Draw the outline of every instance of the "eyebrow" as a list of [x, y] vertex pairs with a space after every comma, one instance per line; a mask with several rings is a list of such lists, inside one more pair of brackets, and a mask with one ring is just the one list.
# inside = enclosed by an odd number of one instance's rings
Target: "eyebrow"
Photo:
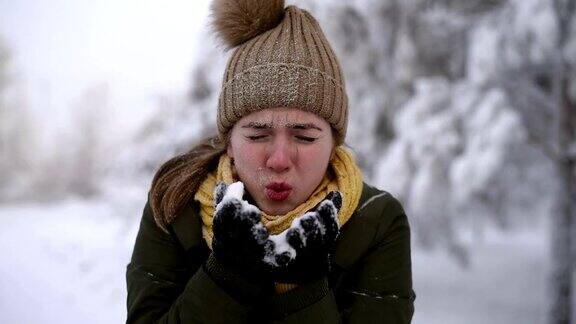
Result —
[[314, 129], [320, 131], [323, 129], [313, 123], [289, 123], [285, 125], [288, 128], [300, 130]]
[[[321, 131], [323, 129], [313, 123], [288, 123], [284, 126], [287, 128], [298, 130], [305, 130], [312, 129], [316, 130]], [[252, 121], [241, 127], [243, 128], [266, 129], [270, 129], [274, 128], [272, 124], [254, 121]]]
[[267, 123], [258, 122], [252, 121], [247, 124], [242, 126], [242, 128], [246, 128], [263, 129], [271, 129], [273, 128], [271, 124]]

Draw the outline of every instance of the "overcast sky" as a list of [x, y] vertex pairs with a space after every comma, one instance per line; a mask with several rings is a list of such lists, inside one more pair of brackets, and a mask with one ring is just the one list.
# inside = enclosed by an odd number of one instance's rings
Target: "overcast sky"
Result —
[[187, 0], [100, 0], [96, 1], [80, 0], [0, 0], [0, 34], [4, 37], [13, 53], [14, 67], [26, 94], [26, 100], [30, 109], [41, 115], [51, 116], [57, 120], [57, 116], [66, 114], [72, 104], [87, 87], [104, 82], [109, 84], [117, 120], [122, 120], [133, 114], [130, 110], [150, 110], [155, 93], [178, 93], [186, 90], [199, 29], [205, 27], [209, 1]]

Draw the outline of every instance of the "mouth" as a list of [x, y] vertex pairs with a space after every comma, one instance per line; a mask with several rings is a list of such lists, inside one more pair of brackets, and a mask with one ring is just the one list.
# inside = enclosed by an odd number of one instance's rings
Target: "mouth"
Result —
[[266, 190], [265, 191], [267, 196], [270, 200], [277, 201], [283, 201], [287, 199], [288, 198], [292, 191], [292, 186], [284, 182], [273, 182], [266, 185]]

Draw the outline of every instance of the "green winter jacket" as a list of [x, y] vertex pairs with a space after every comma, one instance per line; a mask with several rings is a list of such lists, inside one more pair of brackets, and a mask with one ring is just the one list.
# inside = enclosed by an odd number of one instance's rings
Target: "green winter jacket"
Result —
[[342, 228], [333, 255], [333, 266], [328, 278], [296, 288], [284, 294], [274, 296], [264, 304], [252, 306], [233, 299], [206, 274], [201, 266], [211, 252], [202, 237], [201, 224], [197, 204], [192, 204], [183, 209], [169, 229], [170, 235], [156, 227], [149, 203], [145, 206], [131, 261], [127, 268], [128, 310], [127, 323], [315, 323], [410, 323], [414, 309], [413, 305], [415, 297], [412, 287], [410, 244], [410, 232], [407, 217], [399, 201], [388, 193], [364, 184], [361, 198], [358, 207], [350, 219]]

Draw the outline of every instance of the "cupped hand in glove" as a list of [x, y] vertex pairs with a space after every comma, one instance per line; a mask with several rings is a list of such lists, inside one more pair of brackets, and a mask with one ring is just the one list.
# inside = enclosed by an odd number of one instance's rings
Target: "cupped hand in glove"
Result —
[[267, 252], [271, 249], [268, 231], [261, 222], [261, 211], [255, 206], [243, 200], [244, 186], [240, 181], [232, 184], [219, 183], [215, 190], [215, 212], [213, 220], [213, 234], [212, 249], [217, 260], [226, 268], [249, 279], [258, 279], [268, 273], [269, 265], [263, 261]]
[[335, 191], [328, 194], [326, 198], [313, 210], [294, 220], [289, 228], [280, 234], [270, 236], [270, 240], [274, 241], [274, 253], [266, 254], [266, 260], [273, 268], [273, 276], [276, 282], [301, 284], [317, 280], [327, 275], [330, 270], [330, 258], [329, 254], [336, 241], [339, 231], [338, 211], [342, 205], [342, 197], [339, 192]]

